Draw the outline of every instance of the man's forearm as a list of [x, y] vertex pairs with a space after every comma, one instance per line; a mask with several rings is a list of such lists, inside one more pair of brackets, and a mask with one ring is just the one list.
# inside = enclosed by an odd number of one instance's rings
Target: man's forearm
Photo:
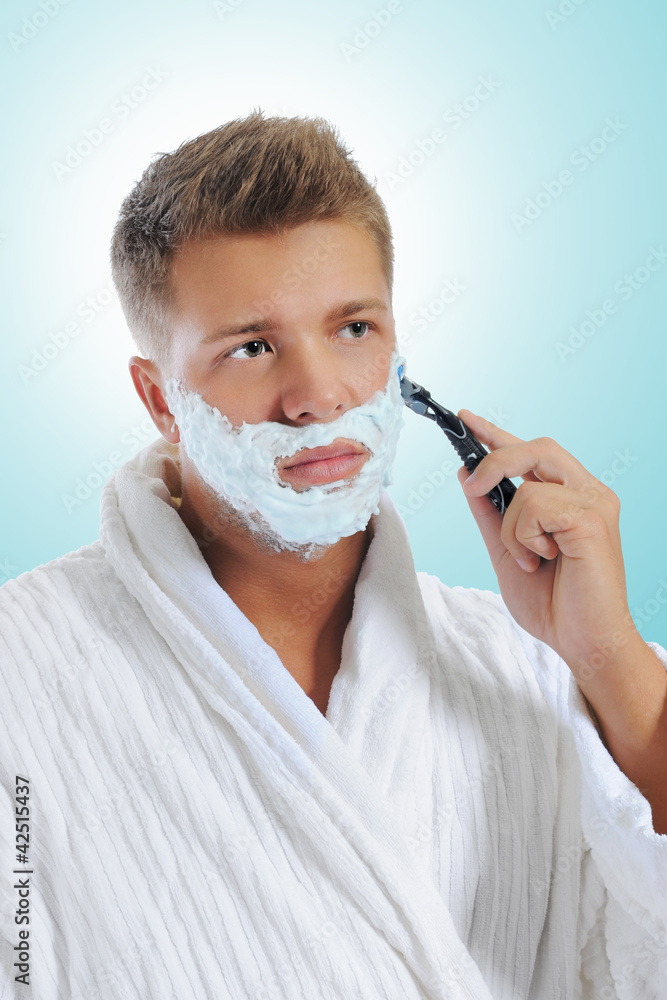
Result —
[[586, 665], [570, 664], [580, 689], [593, 710], [605, 745], [618, 766], [636, 786], [651, 805], [654, 831], [660, 834], [667, 834], [667, 670], [649, 646], [639, 636], [609, 654], [591, 671]]

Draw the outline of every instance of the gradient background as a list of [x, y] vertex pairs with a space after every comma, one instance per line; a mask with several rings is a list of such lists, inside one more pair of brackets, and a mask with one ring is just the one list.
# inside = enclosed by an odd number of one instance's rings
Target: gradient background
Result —
[[[665, 320], [666, 266], [642, 271], [650, 252], [667, 240], [667, 200], [664, 192], [667, 5], [595, 0], [335, 3], [254, 0], [114, 2], [14, 2], [3, 4], [4, 183], [0, 219], [3, 297], [3, 505], [0, 545], [0, 582], [98, 538], [100, 488], [113, 469], [158, 436], [129, 379], [126, 360], [136, 351], [109, 281], [108, 244], [119, 203], [154, 155], [257, 107], [269, 114], [321, 115], [334, 123], [387, 204], [396, 242], [395, 316], [408, 373], [453, 411], [466, 406], [522, 438], [552, 436], [618, 494], [631, 609], [644, 637], [667, 646], [667, 571], [663, 523]], [[448, 583], [499, 590], [487, 552], [453, 471], [456, 455], [435, 425], [407, 412], [390, 493], [405, 517], [417, 566]], [[59, 178], [54, 165], [106, 117], [114, 127], [82, 161]], [[610, 297], [618, 310], [564, 358], [557, 347]], [[550, 203], [544, 188], [566, 168], [574, 179]], [[543, 207], [530, 225], [516, 222], [540, 192]], [[63, 499], [89, 478], [93, 486], [74, 507]], [[493, 93], [480, 102], [472, 98], [480, 78], [493, 80]], [[620, 134], [607, 144], [599, 140], [608, 118], [619, 123]], [[150, 66], [158, 79], [151, 91], [134, 91]], [[633, 274], [636, 288], [625, 300], [614, 286]], [[434, 128], [447, 137], [418, 162]], [[439, 297], [449, 281], [463, 290], [447, 304]], [[419, 330], [414, 313], [424, 307], [431, 318]], [[582, 145], [593, 157], [582, 170]], [[451, 110], [465, 102], [466, 120]]]

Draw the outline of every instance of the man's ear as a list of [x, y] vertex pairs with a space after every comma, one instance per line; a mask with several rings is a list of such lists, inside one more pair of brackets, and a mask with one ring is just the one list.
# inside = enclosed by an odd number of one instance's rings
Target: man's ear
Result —
[[173, 416], [169, 410], [160, 388], [162, 377], [159, 370], [155, 364], [149, 360], [136, 356], [132, 356], [128, 363], [129, 370], [137, 392], [161, 435], [170, 443], [177, 444], [181, 438]]

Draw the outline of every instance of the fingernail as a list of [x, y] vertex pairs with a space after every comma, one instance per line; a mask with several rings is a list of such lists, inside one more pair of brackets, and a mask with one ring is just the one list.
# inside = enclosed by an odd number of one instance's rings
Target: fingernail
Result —
[[476, 482], [476, 472], [473, 472], [464, 482], [464, 488], [467, 488], [469, 486], [474, 486]]

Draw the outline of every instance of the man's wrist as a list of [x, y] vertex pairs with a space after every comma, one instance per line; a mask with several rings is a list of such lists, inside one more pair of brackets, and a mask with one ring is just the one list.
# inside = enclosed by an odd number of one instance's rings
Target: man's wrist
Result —
[[632, 642], [587, 681], [577, 681], [603, 744], [618, 766], [651, 805], [655, 833], [667, 833], [667, 670], [657, 655], [639, 636], [639, 643]]

